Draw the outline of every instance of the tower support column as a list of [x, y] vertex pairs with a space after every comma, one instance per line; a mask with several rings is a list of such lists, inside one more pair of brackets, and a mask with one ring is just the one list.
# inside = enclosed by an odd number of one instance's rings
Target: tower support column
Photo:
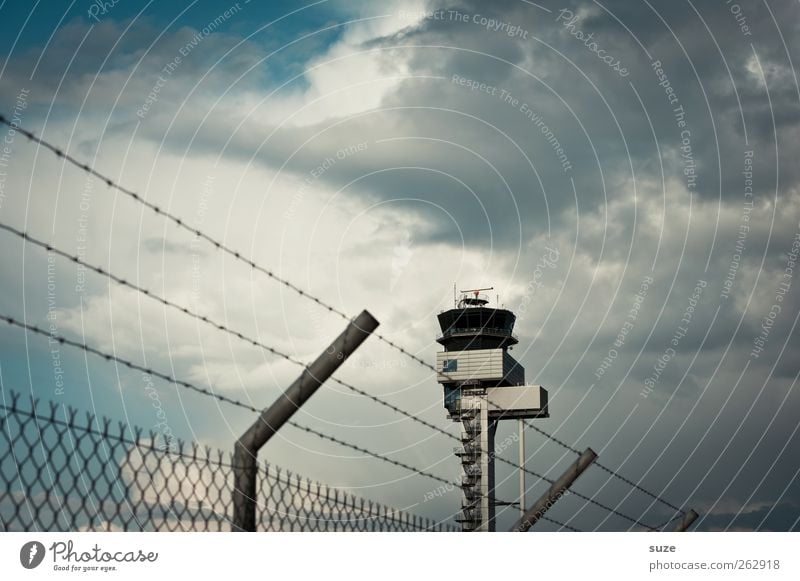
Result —
[[479, 487], [480, 499], [480, 524], [477, 530], [484, 531], [490, 531], [490, 526], [494, 519], [492, 514], [494, 505], [491, 495], [493, 491], [493, 472], [492, 451], [490, 443], [493, 439], [490, 433], [487, 402], [485, 397], [475, 397], [480, 408], [479, 420], [481, 429], [480, 436], [480, 483]]

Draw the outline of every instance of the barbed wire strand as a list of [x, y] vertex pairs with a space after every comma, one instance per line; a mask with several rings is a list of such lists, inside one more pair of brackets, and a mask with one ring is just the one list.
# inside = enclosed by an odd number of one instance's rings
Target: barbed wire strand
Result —
[[686, 515], [686, 511], [658, 496], [622, 475], [611, 469], [601, 463], [596, 461], [594, 464], [600, 469], [608, 473], [612, 476], [659, 502], [678, 512], [681, 516]]
[[[13, 317], [5, 315], [0, 315], [0, 320], [10, 325], [18, 327], [26, 331], [46, 337], [63, 345], [71, 346], [100, 357], [108, 361], [114, 361], [124, 366], [181, 386], [231, 405], [256, 413], [261, 413], [259, 409], [249, 404], [213, 392], [209, 390], [150, 368], [135, 363], [120, 357], [107, 353], [83, 343], [71, 340], [42, 329], [37, 326], [19, 321]], [[414, 473], [427, 477], [458, 489], [464, 488], [460, 484], [452, 482], [446, 479], [367, 449], [321, 432], [288, 419], [288, 425], [339, 445], [370, 456]]]
[[[602, 464], [595, 462], [601, 469], [611, 474], [620, 480], [671, 508], [685, 514], [684, 511], [634, 482]], [[536, 426], [527, 420], [523, 420], [524, 425], [557, 444], [563, 448], [579, 456], [583, 453], [558, 438]], [[444, 372], [438, 370], [429, 363], [414, 355], [409, 353], [402, 347], [390, 342], [394, 347], [436, 374], [446, 379], [456, 382], [457, 381]], [[488, 400], [486, 401], [496, 409], [501, 409]]]
[[[113, 360], [129, 368], [137, 370], [214, 398], [218, 400], [260, 414], [260, 409], [244, 403], [149, 368], [140, 365], [120, 357], [106, 353], [83, 343], [70, 340], [41, 329], [36, 326], [18, 321], [12, 317], [4, 316], [3, 320], [8, 323], [66, 345], [78, 348], [108, 360]], [[375, 458], [412, 472], [460, 489], [462, 486], [424, 470], [416, 468], [398, 460], [387, 457], [362, 447], [289, 420], [288, 425], [329, 441]], [[631, 517], [577, 491], [570, 491], [576, 496], [609, 512], [637, 525], [652, 529], [649, 525]], [[523, 471], [551, 484], [555, 481], [524, 467]], [[519, 468], [515, 463], [497, 456], [496, 459], [515, 468]], [[442, 430], [443, 434], [457, 441], [456, 437]], [[396, 408], [409, 417], [416, 417], [398, 408]], [[4, 225], [0, 224], [0, 228], [12, 230]], [[26, 240], [34, 241], [30, 236]], [[435, 429], [440, 429], [430, 424]]]
[[[622, 476], [596, 461], [592, 463], [598, 465], [598, 467], [662, 503], [681, 514], [686, 514], [683, 510], [643, 488], [637, 484]], [[631, 522], [633, 522], [651, 530], [656, 530], [657, 527], [653, 527], [625, 514], [606, 506], [592, 498], [587, 497], [578, 492], [571, 490], [572, 493], [581, 498]], [[554, 481], [533, 472], [525, 468], [520, 467], [513, 463], [501, 458], [496, 458], [502, 461], [522, 469], [525, 472], [531, 474], [551, 483], [551, 485]], [[558, 443], [564, 447], [581, 455], [582, 453], [562, 443], [556, 438], [550, 437], [551, 440]], [[549, 437], [549, 434], [532, 425], [528, 421], [523, 421], [524, 425], [531, 427]], [[501, 409], [499, 408], [487, 400], [488, 403], [497, 409]]]
[[571, 495], [574, 495], [611, 513], [632, 523], [643, 527], [649, 530], [654, 531], [658, 529], [637, 519], [608, 506], [598, 501], [570, 488], [569, 491]]
[[171, 301], [147, 289], [130, 282], [102, 268], [86, 262], [77, 257], [59, 249], [50, 244], [37, 239], [25, 232], [6, 224], [0, 222], [0, 229], [12, 233], [30, 243], [69, 260], [74, 263], [105, 277], [120, 285], [131, 289], [195, 319], [212, 326], [219, 330], [236, 337], [256, 347], [260, 348], [300, 366], [307, 368], [305, 363], [264, 343], [248, 337], [243, 334], [228, 327], [177, 303]]
[[0, 114], [0, 123], [9, 126], [28, 139], [49, 150], [72, 165], [101, 180], [109, 187], [115, 189], [151, 210], [156, 214], [164, 217], [179, 227], [208, 242], [221, 251], [248, 265], [253, 269], [264, 274], [290, 289], [299, 295], [311, 300], [326, 309], [349, 321], [350, 317], [340, 310], [310, 294], [289, 281], [277, 275], [270, 269], [261, 266], [254, 261], [243, 256], [240, 252], [236, 251], [199, 229], [189, 226], [185, 221], [174, 214], [147, 200], [141, 195], [96, 170], [87, 163], [82, 163], [60, 148], [37, 136], [32, 132], [20, 127]]
[[[13, 234], [32, 244], [40, 247], [111, 280], [120, 285], [142, 294], [181, 313], [200, 321], [253, 346], [267, 351], [307, 370], [309, 365], [297, 358], [229, 327], [207, 316], [198, 314], [191, 309], [169, 300], [145, 288], [141, 287], [122, 278], [101, 267], [96, 266], [36, 238], [27, 233], [7, 224], [0, 222], [0, 230], [4, 230]], [[344, 387], [418, 423], [458, 441], [458, 438], [445, 430], [372, 394], [338, 378], [331, 376], [329, 380]]]
[[[23, 129], [0, 114], [0, 122], [14, 129], [28, 139], [44, 147], [81, 170], [100, 179], [107, 185], [128, 196], [151, 210], [156, 214], [165, 217], [179, 227], [210, 243], [219, 250], [250, 266], [254, 270], [260, 272], [301, 296], [313, 302], [346, 320], [351, 321], [347, 314], [274, 273], [271, 269], [261, 266], [251, 259], [245, 258], [240, 252], [236, 251], [197, 228], [192, 228], [177, 216], [148, 201], [134, 191], [123, 186], [86, 163], [81, 162], [58, 147], [39, 137], [29, 130]], [[402, 354], [446, 379], [453, 379], [438, 370], [430, 364], [375, 330], [372, 335]], [[604, 470], [631, 486], [673, 509], [684, 512], [667, 501], [607, 467], [598, 465]], [[526, 421], [525, 425], [571, 452], [580, 455], [580, 451], [534, 425]]]
[[[102, 358], [108, 361], [112, 360], [124, 366], [153, 376], [231, 405], [256, 413], [261, 413], [261, 410], [251, 405], [214, 392], [186, 381], [105, 352], [80, 342], [74, 341], [42, 329], [34, 325], [28, 324], [6, 315], [0, 315], [0, 320], [11, 325], [39, 335], [48, 337], [51, 341], [77, 348]], [[375, 452], [321, 432], [310, 427], [288, 420], [287, 424], [295, 428], [363, 454], [367, 455], [412, 472], [458, 488], [462, 486], [446, 479]]]
[[[260, 413], [259, 409], [247, 404], [152, 369], [140, 365], [120, 357], [106, 353], [83, 343], [67, 339], [44, 330], [36, 326], [18, 321], [12, 317], [2, 315], [2, 321], [48, 338], [59, 343], [78, 348], [103, 358], [108, 361], [113, 360], [131, 369], [137, 370], [192, 390], [202, 394], [255, 413]], [[387, 457], [363, 447], [345, 441], [296, 422], [289, 420], [288, 425], [339, 445], [370, 456], [411, 472], [424, 476], [460, 490], [463, 486], [421, 469], [416, 468], [398, 460]], [[605, 505], [594, 499], [575, 491], [571, 491], [576, 496], [628, 521], [641, 526], [652, 528], [636, 519]], [[555, 481], [524, 467], [525, 472], [552, 484]], [[517, 465], [503, 458], [495, 458], [517, 469]], [[457, 441], [456, 437], [446, 432], [441, 432], [447, 436]], [[410, 413], [402, 412], [410, 417], [415, 418]], [[0, 228], [8, 229], [3, 224]], [[30, 237], [25, 238], [32, 241]], [[436, 426], [431, 426], [438, 430]]]

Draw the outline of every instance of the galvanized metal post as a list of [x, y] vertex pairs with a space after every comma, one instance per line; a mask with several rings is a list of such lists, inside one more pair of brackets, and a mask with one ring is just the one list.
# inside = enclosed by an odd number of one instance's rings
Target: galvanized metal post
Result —
[[686, 532], [691, 525], [699, 516], [697, 512], [691, 509], [688, 513], [686, 513], [680, 522], [673, 531], [676, 532]]
[[269, 408], [263, 411], [259, 418], [240, 438], [235, 445], [234, 458], [233, 531], [256, 531], [257, 457], [258, 451], [315, 392], [326, 379], [346, 360], [377, 327], [379, 323], [370, 313], [364, 309], [333, 342], [290, 386]]
[[561, 477], [553, 483], [546, 493], [532, 506], [514, 526], [511, 530], [513, 532], [525, 532], [531, 528], [544, 514], [563, 494], [575, 481], [596, 459], [598, 455], [591, 448], [587, 448], [574, 464], [573, 463]]

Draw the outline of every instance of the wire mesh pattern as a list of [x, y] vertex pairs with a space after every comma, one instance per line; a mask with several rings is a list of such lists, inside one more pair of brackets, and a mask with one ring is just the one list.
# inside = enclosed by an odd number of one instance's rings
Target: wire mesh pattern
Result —
[[293, 531], [383, 531], [402, 532], [425, 531], [448, 531], [453, 532], [461, 530], [452, 525], [424, 518], [368, 500], [291, 473], [282, 469], [267, 465], [259, 471], [261, 476], [257, 520], [260, 530]]
[[[11, 399], [0, 407], [0, 531], [231, 531], [233, 476], [232, 454], [191, 443], [159, 441], [156, 434], [51, 402], [43, 404], [10, 391]], [[313, 481], [263, 462], [259, 472], [259, 531], [456, 531], [451, 524], [437, 523]]]

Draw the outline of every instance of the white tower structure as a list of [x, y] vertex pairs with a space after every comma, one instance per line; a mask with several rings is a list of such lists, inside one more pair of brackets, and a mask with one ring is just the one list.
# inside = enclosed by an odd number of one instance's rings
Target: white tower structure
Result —
[[493, 289], [486, 288], [461, 291], [461, 299], [450, 309], [439, 313], [438, 318], [442, 333], [437, 340], [445, 349], [437, 354], [436, 366], [438, 373], [437, 381], [444, 387], [444, 405], [451, 419], [462, 424], [462, 445], [454, 450], [462, 464], [462, 513], [458, 518], [464, 531], [495, 531], [494, 444], [497, 422], [501, 420], [548, 417], [547, 391], [539, 385], [526, 385], [524, 368], [507, 352], [519, 341], [513, 334], [515, 316], [510, 310], [488, 307], [489, 298], [481, 292]]

